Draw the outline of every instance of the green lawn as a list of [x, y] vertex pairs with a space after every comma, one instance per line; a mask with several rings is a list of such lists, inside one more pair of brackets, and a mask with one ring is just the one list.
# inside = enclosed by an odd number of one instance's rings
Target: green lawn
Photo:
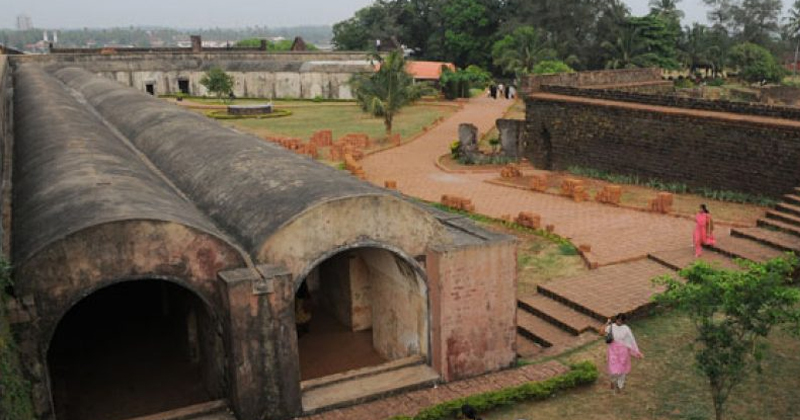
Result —
[[[268, 119], [250, 119], [223, 121], [221, 123], [262, 137], [271, 135], [293, 137], [308, 139], [317, 130], [332, 129], [334, 140], [348, 133], [366, 133], [372, 138], [377, 139], [385, 137], [385, 131], [382, 119], [373, 117], [365, 113], [354, 103], [320, 103], [296, 102], [276, 102], [276, 108], [287, 107], [294, 113], [287, 117]], [[395, 116], [393, 132], [401, 135], [404, 140], [420, 133], [425, 126], [430, 126], [437, 118], [450, 116], [457, 108], [453, 105], [422, 102], [404, 109]]]
[[[707, 383], [694, 367], [694, 359], [689, 347], [693, 336], [693, 327], [687, 317], [674, 313], [665, 313], [634, 322], [631, 327], [645, 356], [644, 360], [634, 360], [625, 393], [613, 396], [603, 375], [595, 385], [566, 393], [547, 401], [526, 403], [484, 414], [484, 420], [515, 420], [574, 419], [599, 420], [618, 419], [622, 420], [651, 419], [690, 420], [713, 419], [714, 415]], [[800, 419], [800, 339], [777, 330], [770, 338], [770, 351], [764, 362], [762, 375], [754, 374], [741, 386], [733, 391], [729, 401], [727, 420], [742, 419]], [[599, 340], [584, 348], [560, 357], [563, 362], [590, 360], [605, 371], [605, 343]]]

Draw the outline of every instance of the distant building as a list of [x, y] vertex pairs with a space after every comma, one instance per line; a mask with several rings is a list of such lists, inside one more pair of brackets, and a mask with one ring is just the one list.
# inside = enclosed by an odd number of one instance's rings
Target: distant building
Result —
[[17, 20], [16, 25], [17, 30], [29, 30], [33, 28], [32, 20], [30, 16], [22, 14], [17, 16]]
[[406, 67], [407, 72], [412, 75], [415, 81], [439, 81], [444, 66], [452, 71], [457, 70], [454, 64], [447, 62], [423, 61], [408, 61]]

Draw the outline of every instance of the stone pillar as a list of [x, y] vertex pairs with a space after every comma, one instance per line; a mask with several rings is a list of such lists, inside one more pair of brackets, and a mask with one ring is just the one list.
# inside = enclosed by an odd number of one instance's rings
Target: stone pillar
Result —
[[500, 136], [501, 149], [504, 156], [515, 159], [520, 157], [524, 146], [522, 143], [525, 120], [502, 119], [498, 119], [496, 123]]
[[463, 123], [459, 125], [458, 133], [459, 149], [460, 155], [469, 161], [473, 161], [476, 159], [478, 152], [478, 129], [474, 124]]
[[267, 51], [267, 48], [268, 44], [266, 39], [261, 39], [260, 42], [259, 50], [263, 51]]
[[294, 322], [294, 289], [291, 274], [282, 267], [260, 266], [255, 269], [240, 269], [223, 272], [219, 274], [224, 290], [228, 312], [226, 330], [226, 342], [229, 360], [229, 400], [240, 420], [259, 420], [267, 418], [291, 418], [300, 414], [302, 410], [296, 330]]
[[509, 367], [514, 363], [516, 355], [516, 244], [513, 239], [498, 239], [457, 245], [437, 247], [428, 251], [427, 260], [431, 315], [431, 365], [447, 382], [479, 375]]
[[190, 36], [191, 42], [191, 46], [193, 54], [194, 53], [198, 53], [202, 51], [202, 40], [200, 35], [192, 35]]

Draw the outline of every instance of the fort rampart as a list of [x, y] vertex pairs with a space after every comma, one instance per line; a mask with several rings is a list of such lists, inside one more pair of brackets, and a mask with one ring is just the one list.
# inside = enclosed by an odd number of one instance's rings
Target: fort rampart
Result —
[[[800, 121], [745, 114], [748, 110], [766, 112], [774, 107], [719, 102], [708, 104], [726, 112], [681, 108], [677, 104], [700, 104], [670, 97], [652, 97], [653, 102], [676, 103], [674, 107], [608, 99], [627, 94], [603, 92], [604, 99], [590, 98], [592, 92], [583, 92], [579, 95], [566, 95], [546, 93], [533, 94], [526, 99], [526, 154], [536, 167], [562, 170], [574, 165], [602, 170], [614, 173], [628, 174], [720, 190], [731, 190], [777, 197], [790, 191], [800, 179]], [[792, 115], [796, 111], [782, 110], [775, 115]]]
[[200, 81], [206, 71], [214, 67], [222, 68], [234, 78], [234, 94], [238, 97], [283, 98], [295, 98], [312, 99], [318, 97], [329, 99], [352, 99], [352, 94], [347, 83], [353, 74], [371, 69], [365, 52], [273, 52], [225, 50], [194, 52], [185, 50], [148, 52], [119, 50], [107, 53], [83, 52], [56, 53], [44, 55], [11, 57], [12, 64], [35, 62], [53, 70], [66, 67], [81, 67], [97, 75], [108, 78], [141, 91], [156, 95], [184, 93], [201, 96], [209, 94]]

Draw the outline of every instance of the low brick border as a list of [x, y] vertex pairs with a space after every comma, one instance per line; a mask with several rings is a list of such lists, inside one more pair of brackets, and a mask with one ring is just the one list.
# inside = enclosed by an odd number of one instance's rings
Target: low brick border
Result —
[[572, 370], [558, 361], [549, 361], [544, 363], [523, 366], [472, 378], [440, 385], [435, 387], [410, 392], [360, 405], [329, 411], [306, 417], [300, 417], [295, 420], [383, 420], [396, 416], [413, 416], [425, 409], [439, 404], [478, 394], [519, 386], [532, 382], [543, 381], [566, 374]]
[[[535, 191], [528, 187], [512, 184], [496, 179], [490, 179], [482, 181], [486, 183], [525, 191], [537, 194], [544, 194], [561, 197], [571, 200], [569, 197], [565, 197], [560, 194], [547, 191], [543, 192]], [[653, 214], [659, 214], [665, 216], [689, 220], [693, 220], [696, 216], [678, 213], [658, 213], [648, 210], [650, 209], [620, 204], [618, 205], [614, 204], [613, 207]], [[727, 221], [719, 221], [715, 220], [714, 225], [727, 226], [737, 228], [745, 228], [754, 227], [753, 225], [749, 224]], [[595, 200], [586, 200], [587, 203], [591, 202], [594, 203], [609, 206], [610, 204], [597, 203]]]

